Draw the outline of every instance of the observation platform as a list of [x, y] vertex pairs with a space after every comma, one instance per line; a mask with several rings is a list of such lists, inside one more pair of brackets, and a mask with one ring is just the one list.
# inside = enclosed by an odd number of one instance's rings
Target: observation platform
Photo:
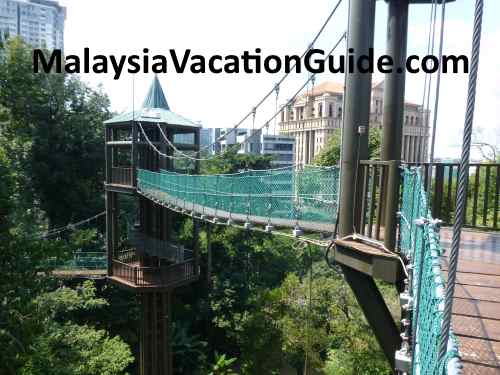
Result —
[[138, 231], [132, 231], [131, 242], [135, 248], [120, 252], [113, 257], [111, 268], [112, 272], [108, 279], [112, 282], [122, 287], [140, 292], [157, 292], [160, 290], [168, 290], [194, 282], [199, 279], [199, 270], [193, 257], [193, 252], [184, 248], [167, 242], [154, 239]]
[[[452, 327], [459, 342], [459, 349], [463, 364], [463, 375], [500, 375], [500, 232], [482, 232], [471, 230], [462, 230], [460, 254], [454, 300]], [[452, 228], [441, 228], [441, 244], [445, 252], [441, 259], [444, 273], [447, 278], [449, 249], [451, 245]]]

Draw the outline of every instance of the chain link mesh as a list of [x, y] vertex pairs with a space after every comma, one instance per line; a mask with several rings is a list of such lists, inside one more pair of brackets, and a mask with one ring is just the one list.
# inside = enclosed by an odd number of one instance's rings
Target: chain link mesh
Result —
[[405, 256], [413, 266], [410, 287], [410, 291], [414, 300], [412, 326], [414, 349], [413, 373], [439, 375], [448, 373], [449, 363], [452, 359], [459, 360], [456, 337], [450, 331], [450, 341], [446, 357], [440, 362], [438, 358], [440, 341], [441, 327], [443, 320], [445, 285], [441, 272], [440, 257], [444, 250], [440, 247], [439, 232], [439, 227], [431, 216], [420, 168], [408, 168], [403, 170], [403, 187], [400, 224], [401, 238], [401, 254]]
[[298, 168], [294, 167], [259, 171], [249, 171], [228, 175], [186, 175], [163, 170], [156, 172], [138, 169], [138, 186], [139, 190], [158, 200], [168, 203], [173, 203], [187, 209], [193, 209], [195, 205], [236, 214], [293, 220], [301, 220], [325, 223], [334, 223], [338, 204], [338, 194], [339, 172], [337, 167], [330, 168], [310, 166], [306, 166]]

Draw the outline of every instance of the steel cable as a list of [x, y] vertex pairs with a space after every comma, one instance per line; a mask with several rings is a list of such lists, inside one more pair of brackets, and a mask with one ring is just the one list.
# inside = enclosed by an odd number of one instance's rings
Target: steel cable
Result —
[[460, 247], [460, 239], [462, 226], [464, 222], [467, 198], [468, 175], [475, 103], [477, 78], [479, 61], [483, 8], [483, 0], [476, 0], [475, 7], [472, 45], [471, 68], [469, 78], [467, 100], [466, 114], [464, 128], [462, 151], [459, 173], [457, 200], [457, 206], [453, 228], [452, 242], [449, 257], [448, 276], [443, 317], [443, 324], [441, 328], [441, 338], [439, 354], [439, 359], [443, 360], [446, 355], [450, 330], [454, 294]]

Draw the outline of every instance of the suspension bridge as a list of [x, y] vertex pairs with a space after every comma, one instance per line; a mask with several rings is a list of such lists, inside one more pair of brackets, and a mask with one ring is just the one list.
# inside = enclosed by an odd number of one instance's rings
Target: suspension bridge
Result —
[[[434, 163], [434, 135], [429, 163], [414, 166], [401, 161], [401, 129], [403, 122], [404, 74], [388, 73], [385, 80], [382, 161], [368, 160], [366, 125], [369, 119], [371, 76], [367, 74], [347, 74], [340, 166], [328, 168], [306, 165], [267, 170], [246, 170], [235, 174], [200, 175], [200, 164], [215, 157], [202, 153], [212, 146], [201, 147], [199, 125], [171, 110], [156, 76], [142, 107], [106, 121], [106, 259], [83, 260], [77, 256], [67, 268], [97, 268], [105, 266], [109, 281], [140, 295], [142, 309], [140, 371], [142, 375], [172, 373], [172, 357], [168, 338], [171, 327], [171, 298], [175, 288], [197, 282], [200, 274], [199, 233], [202, 226], [209, 232], [214, 225], [234, 226], [246, 231], [258, 231], [324, 247], [328, 261], [339, 265], [392, 368], [399, 374], [498, 374], [500, 370], [500, 300], [497, 293], [500, 287], [499, 236], [485, 231], [461, 231], [464, 224], [477, 229], [498, 231], [500, 164], [477, 164], [474, 184], [469, 184], [469, 154], [483, 1], [477, 0], [474, 23], [474, 38], [462, 160], [456, 164]], [[387, 51], [397, 62], [405, 59], [409, 3], [429, 3], [431, 10], [429, 44], [435, 31], [438, 5], [442, 14], [440, 52], [442, 48], [445, 1], [429, 0], [391, 1], [389, 7]], [[344, 40], [359, 58], [373, 46], [375, 0], [350, 0], [348, 31], [336, 38], [328, 58]], [[400, 293], [401, 322], [394, 321], [377, 287], [375, 279], [394, 284]], [[180, 243], [173, 234], [172, 225], [180, 214], [193, 220], [193, 244]], [[137, 203], [136, 223], [128, 225], [125, 234], [119, 224], [120, 199], [133, 197]], [[315, 85], [312, 73], [291, 98], [241, 143], [248, 142], [291, 105], [308, 84]], [[277, 98], [286, 74], [230, 131], [234, 131], [246, 121], [251, 119], [254, 129], [256, 109], [275, 92]], [[302, 56], [313, 47], [340, 4], [340, 0]], [[423, 102], [429, 107], [431, 76], [426, 77]], [[179, 143], [176, 136], [192, 134], [193, 144]], [[472, 216], [466, 214], [466, 199], [473, 200]], [[480, 169], [487, 177], [483, 192], [479, 183]], [[435, 135], [437, 104], [436, 98], [433, 129]], [[494, 192], [492, 201], [488, 199], [490, 190]]]

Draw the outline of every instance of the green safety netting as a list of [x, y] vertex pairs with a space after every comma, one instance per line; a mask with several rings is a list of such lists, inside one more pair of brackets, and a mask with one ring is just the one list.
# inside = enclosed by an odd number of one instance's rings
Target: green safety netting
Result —
[[48, 260], [48, 266], [61, 270], [80, 270], [85, 269], [92, 270], [103, 269], [107, 269], [107, 257], [105, 252], [83, 252], [79, 251], [74, 253], [72, 258], [68, 260], [60, 260], [55, 258]]
[[338, 198], [339, 171], [337, 167], [330, 168], [310, 166], [294, 167], [257, 171], [252, 170], [230, 175], [188, 175], [165, 171], [155, 172], [138, 169], [138, 189], [161, 201], [176, 204], [187, 209], [192, 209], [196, 204], [198, 212], [202, 206], [231, 213], [252, 216], [327, 223], [333, 223], [336, 217]]
[[412, 329], [412, 335], [414, 339], [413, 374], [421, 374], [438, 375], [450, 373], [455, 373], [459, 366], [459, 356], [455, 337], [451, 331], [446, 358], [440, 361], [438, 357], [440, 341], [441, 326], [443, 319], [445, 288], [444, 280], [441, 274], [440, 256], [443, 251], [440, 245], [439, 236], [439, 227], [431, 216], [420, 168], [409, 168], [403, 170], [403, 186], [400, 231], [400, 246], [401, 252], [413, 266], [410, 284], [410, 291], [413, 298]]

